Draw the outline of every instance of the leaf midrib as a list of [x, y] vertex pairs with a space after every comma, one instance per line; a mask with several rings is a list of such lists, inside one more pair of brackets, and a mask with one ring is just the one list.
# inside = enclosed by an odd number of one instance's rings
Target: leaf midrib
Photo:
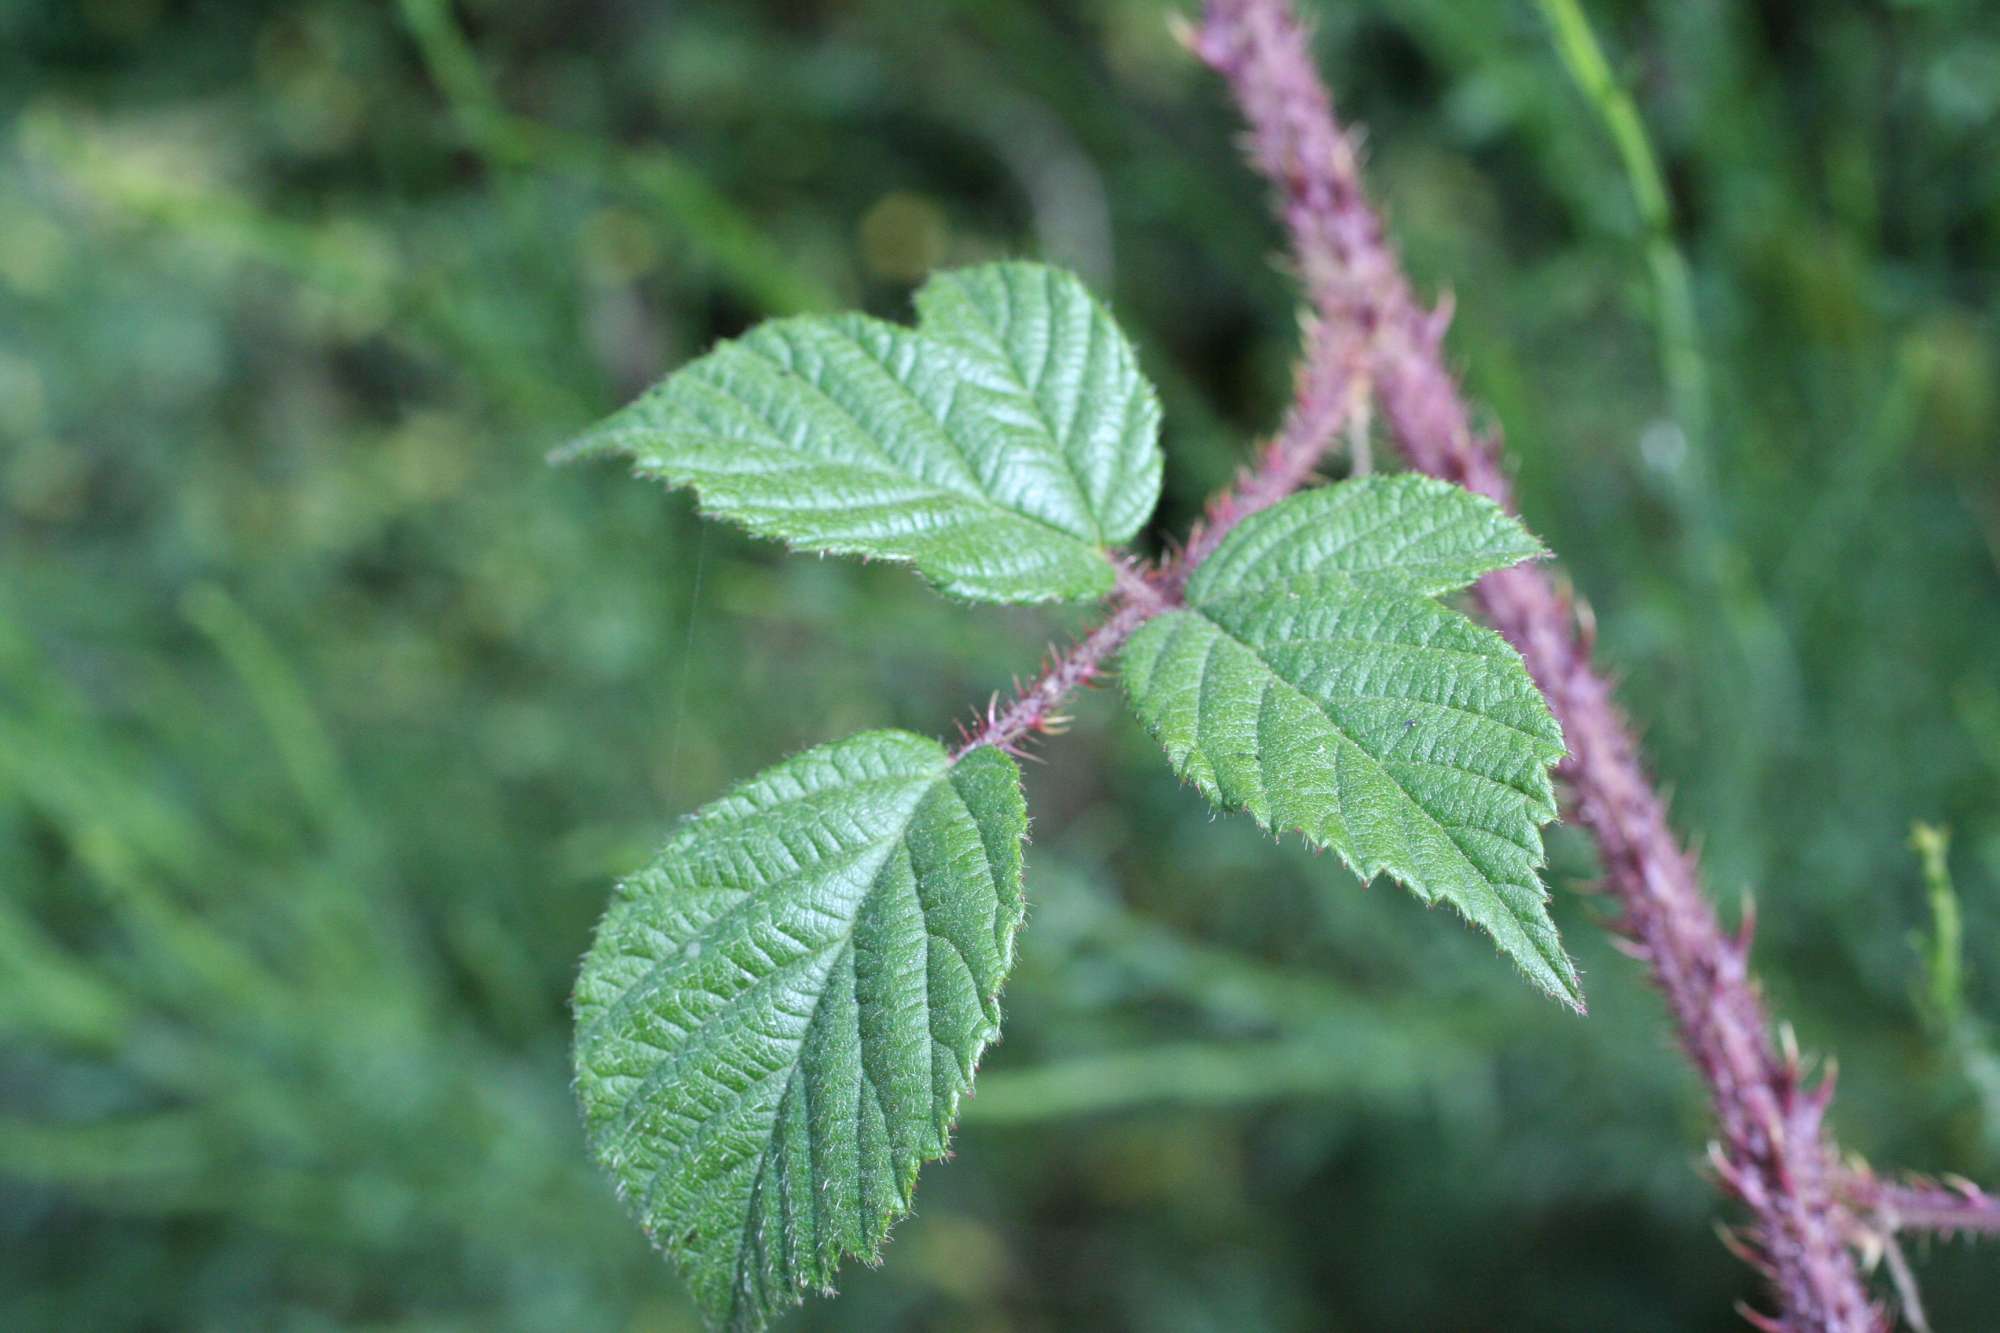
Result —
[[[1191, 598], [1235, 597], [1268, 590], [1271, 586], [1299, 578], [1346, 577], [1361, 583], [1364, 576], [1401, 573], [1413, 567], [1455, 571], [1463, 567], [1464, 559], [1455, 562], [1448, 556], [1411, 560], [1404, 554], [1421, 543], [1462, 524], [1465, 516], [1445, 514], [1421, 530], [1401, 534], [1396, 544], [1370, 558], [1374, 562], [1348, 567], [1305, 569], [1281, 572], [1260, 580], [1255, 577], [1257, 569], [1273, 550], [1298, 537], [1300, 528], [1279, 529], [1276, 524], [1265, 524], [1275, 531], [1255, 546], [1246, 543], [1229, 557], [1229, 568], [1212, 564], [1215, 571], [1208, 580], [1196, 579], [1189, 588]], [[1356, 532], [1345, 534], [1336, 548], [1321, 559], [1337, 559], [1344, 552], [1372, 543], [1381, 533], [1408, 519], [1408, 510], [1395, 510]], [[1464, 586], [1473, 580], [1456, 577], [1442, 587], [1416, 579], [1403, 579], [1404, 586], [1419, 595], [1432, 596]], [[1477, 553], [1489, 572], [1498, 566], [1491, 564], [1492, 551]], [[1212, 588], [1215, 580], [1227, 576], [1235, 581], [1220, 589]], [[1517, 558], [1531, 558], [1540, 548], [1530, 545]], [[1326, 516], [1320, 514], [1315, 521], [1324, 522]]]
[[[658, 960], [628, 986], [578, 1036], [580, 1045], [594, 1040], [614, 1018], [625, 1018], [636, 1004], [652, 992], [673, 967], [687, 959], [686, 943], [679, 952]], [[707, 836], [718, 829], [723, 837], [746, 841], [733, 827], [754, 818], [782, 817], [787, 812], [810, 806], [816, 797], [827, 794], [823, 791], [777, 800], [739, 817], [704, 822], [681, 832], [663, 849], [659, 860], [673, 855], [687, 857], [695, 831]], [[706, 939], [750, 908], [760, 905], [759, 890], [769, 890], [770, 884], [744, 887], [721, 885], [723, 891], [741, 896], [703, 924], [693, 939]], [[899, 789], [916, 780], [908, 775], [895, 774], [869, 778], [842, 779], [841, 795], [880, 788]], [[846, 851], [855, 852], [854, 863], [861, 863], [876, 844], [871, 842]], [[901, 838], [908, 831], [907, 819], [892, 840]], [[668, 888], [677, 891], [684, 889], [668, 875]], [[822, 866], [833, 860], [830, 856], [814, 864]], [[745, 994], [755, 990], [754, 986], [745, 988]], [[912, 808], [921, 803], [921, 794]]]
[[[733, 1325], [743, 1298], [751, 1228], [756, 1215], [756, 1202], [774, 1158], [773, 1149], [777, 1138], [778, 1110], [797, 1087], [804, 1064], [803, 1049], [820, 1019], [833, 979], [844, 963], [853, 968], [854, 938], [862, 918], [883, 886], [883, 876], [897, 850], [905, 845], [910, 825], [938, 785], [950, 786], [948, 771], [920, 790], [897, 834], [885, 841], [888, 850], [875, 867], [868, 886], [860, 898], [816, 995], [798, 1041], [791, 1053], [785, 1087], [773, 1105], [769, 1128], [763, 1133], [757, 1172], [753, 1180], [732, 1275], [729, 1319]], [[895, 1149], [894, 1121], [868, 1069], [865, 1055], [864, 1012], [859, 997], [858, 974], [853, 981], [856, 988], [855, 1059], [856, 1075], [863, 1089], [873, 1096], [882, 1116], [893, 1173]], [[925, 921], [926, 1053], [930, 1066], [925, 1086], [935, 1087], [935, 1038], [930, 1035], [928, 1018], [931, 1010], [928, 977], [929, 929], [913, 864], [913, 892], [918, 895], [918, 916]], [[813, 1226], [814, 1254], [818, 1254], [823, 1216], [816, 1193]], [[809, 1142], [815, 1139], [809, 1104], [805, 1115], [810, 1158], [817, 1158]], [[856, 1200], [859, 1209], [861, 1198], [861, 1174], [857, 1163]], [[869, 1222], [864, 1214], [861, 1219], [864, 1240]], [[855, 1114], [858, 1125], [861, 1110], [856, 1106]]]
[[[772, 1102], [769, 1120], [760, 1115], [758, 1163], [745, 1210], [744, 1230], [733, 1255], [728, 1321], [733, 1327], [742, 1312], [754, 1249], [750, 1243], [759, 1191], [765, 1188], [779, 1134], [777, 1110], [801, 1088], [799, 1080], [804, 1068], [803, 1049], [822, 1017], [836, 975], [844, 963], [852, 963], [859, 924], [884, 889], [884, 877], [896, 852], [906, 846], [911, 826], [940, 785], [950, 789], [955, 803], [976, 828], [978, 822], [964, 794], [951, 782], [948, 769], [914, 786], [907, 808], [889, 830], [863, 846], [852, 865], [868, 874], [868, 882], [841, 932], [791, 964], [821, 963], [813, 1001], [795, 1042], [785, 1042], [785, 1055], [769, 1074], [746, 1087], [725, 1109], [705, 1117], [697, 1132], [652, 1170], [640, 1200], [641, 1211], [649, 1210], [660, 1183], [669, 1170], [684, 1163], [716, 1125], [738, 1111], [782, 1074], [783, 1088]], [[894, 1125], [864, 1058], [865, 1036], [860, 1027], [863, 1015], [857, 1010], [855, 1053], [857, 1074], [865, 1092], [873, 1095], [882, 1114], [892, 1160], [896, 1151]], [[700, 1051], [694, 1048], [656, 1066], [625, 1103], [629, 1112]], [[777, 968], [756, 980], [700, 1025], [706, 1027], [787, 972], [787, 968]], [[949, 936], [936, 936], [952, 946], [969, 977], [982, 1017], [990, 1021], [984, 990], [962, 947]], [[925, 1079], [926, 1088], [935, 1088], [938, 1039], [931, 1033], [927, 1016], [924, 1045], [930, 1066]], [[925, 923], [924, 947], [927, 961], [934, 932], [912, 867], [918, 917]], [[627, 1142], [644, 1114], [641, 1106], [639, 1115], [624, 1116], [612, 1144]], [[736, 914], [745, 905], [739, 902], [704, 927], [697, 938], [710, 934], [714, 925]], [[816, 1210], [813, 1225], [813, 1253], [818, 1254], [823, 1216]], [[621, 1004], [632, 993], [656, 978], [653, 970], [619, 997]], [[929, 998], [929, 961], [925, 962], [926, 1014], [934, 1007]], [[761, 816], [796, 802], [786, 802], [754, 813]], [[992, 872], [982, 841], [981, 866]], [[935, 1130], [935, 1106], [925, 1119]], [[657, 965], [662, 968], [682, 957], [684, 953]], [[744, 902], [756, 902], [757, 895], [750, 891]], [[593, 1027], [593, 1031], [609, 1017], [609, 1010]], [[870, 1223], [865, 1215], [860, 1219], [864, 1230]], [[812, 1138], [809, 1112], [806, 1134]]]
[[[1292, 683], [1253, 645], [1208, 616], [1199, 608], [1190, 606], [1182, 609], [1199, 617], [1214, 628], [1219, 635], [1243, 647], [1264, 667], [1272, 680], [1308, 706], [1313, 715], [1323, 720], [1332, 735], [1368, 762], [1403, 798], [1406, 805], [1418, 812], [1449, 846], [1452, 854], [1466, 869], [1477, 884], [1494, 897], [1505, 916], [1519, 925], [1518, 919], [1500, 896], [1493, 883], [1470, 858], [1452, 834], [1453, 825], [1448, 825], [1424, 805], [1385, 764], [1345, 731], [1325, 710], [1319, 702]], [[1378, 861], [1375, 865], [1360, 864], [1356, 868], [1369, 878], [1388, 869]], [[1299, 825], [1298, 832], [1325, 846], [1325, 840], [1318, 834]], [[1441, 890], [1432, 886], [1419, 886], [1427, 896], [1436, 896]], [[1538, 948], [1533, 948], [1535, 955], [1549, 961]], [[1261, 742], [1262, 722], [1259, 718], [1260, 753], [1264, 748]], [[1202, 670], [1205, 677], [1208, 665], [1206, 659]]]
[[[1100, 516], [1097, 512], [1084, 479], [1077, 470], [1076, 461], [1068, 445], [1067, 437], [1075, 428], [1074, 417], [1067, 427], [1060, 427], [1047, 413], [1035, 387], [1047, 374], [1055, 349], [1055, 280], [1052, 270], [1044, 274], [1043, 281], [1049, 292], [1050, 330], [1041, 370], [1031, 380], [1004, 333], [979, 305], [968, 297], [961, 302], [984, 330], [991, 335], [1002, 363], [1013, 375], [1015, 386], [1033, 407], [1056, 447], [1054, 451], [1069, 478], [1080, 510], [1090, 522], [1095, 543], [1100, 548], [1107, 545]], [[1014, 300], [1013, 286], [1003, 273], [999, 286], [1011, 316]], [[1083, 395], [1079, 393], [1075, 410], [1080, 412]]]
[[[984, 510], [1034, 525], [1110, 563], [1102, 547], [1040, 516], [1005, 504], [983, 491], [962, 491], [904, 472], [893, 472], [851, 460], [823, 458], [803, 453], [786, 445], [758, 444], [704, 430], [675, 429], [675, 435], [702, 445], [741, 449], [746, 447], [808, 465], [851, 472], [872, 483], [889, 485], [905, 493], [892, 503], [906, 504], [913, 500], [934, 499]], [[605, 448], [621, 448], [646, 467], [696, 491], [705, 503], [720, 478], [736, 474], [713, 474], [644, 450], [640, 438], [657, 432], [657, 428], [634, 426], [604, 433]], [[736, 509], [769, 508], [762, 505], [734, 505]], [[715, 478], [708, 481], [695, 480], [698, 472]]]

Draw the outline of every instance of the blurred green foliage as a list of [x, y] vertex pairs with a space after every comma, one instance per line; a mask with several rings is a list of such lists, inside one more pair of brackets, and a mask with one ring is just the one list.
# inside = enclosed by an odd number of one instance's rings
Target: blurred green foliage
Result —
[[[1025, 253], [1075, 267], [1116, 302], [1167, 402], [1168, 492], [1156, 532], [1179, 532], [1284, 400], [1294, 299], [1216, 86], [1172, 42], [1161, 0], [773, 0], [733, 3], [16, 0], [0, 8], [0, 1326], [11, 1328], [688, 1328], [686, 1301], [589, 1164], [566, 1082], [567, 989], [611, 876], [640, 862], [678, 813], [803, 746], [873, 725], [938, 734], [1077, 619], [944, 604], [904, 570], [785, 558], [606, 468], [547, 469], [541, 452], [670, 367], [770, 311], [853, 303], [895, 317], [930, 266]], [[2000, 12], [1975, 0], [1591, 2], [1587, 10], [1656, 150], [1689, 283], [1698, 398], [1661, 375], [1657, 221], [1635, 204], [1625, 157], [1528, 0], [1323, 6], [1320, 46], [1344, 108], [1370, 127], [1371, 173], [1416, 275], [1457, 295], [1453, 355], [1508, 433], [1528, 519], [1564, 557], [1717, 895], [1757, 894], [1771, 999], [1844, 1069], [1835, 1129], [1870, 1161], [2000, 1179], [2000, 1099], [1984, 1025], [2000, 1007], [2000, 159]], [[1724, 1328], [1754, 1280], [1713, 1241], [1700, 1091], [1664, 1039], [1658, 1005], [1573, 891], [1555, 904], [1593, 1000], [1587, 1021], [1540, 1001], [1469, 931], [1207, 810], [1106, 698], [1030, 772], [1032, 913], [1008, 1016], [949, 1165], [930, 1171], [881, 1271], [856, 1270], [799, 1328]], [[1951, 1245], [1916, 1256], [1938, 1327], [1985, 1328], [2000, 1295], [1994, 1254]], [[1937, 883], [1964, 920], [1950, 1016], [1934, 1012]], [[1906, 843], [1914, 819], [1955, 830], [1928, 879]], [[1587, 885], [1590, 850], [1572, 831], [1554, 843], [1556, 883]]]

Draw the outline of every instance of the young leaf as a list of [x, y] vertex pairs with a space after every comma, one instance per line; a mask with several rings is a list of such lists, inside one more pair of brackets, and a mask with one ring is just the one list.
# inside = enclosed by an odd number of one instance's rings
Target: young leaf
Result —
[[1110, 315], [1073, 276], [1038, 264], [1004, 263], [940, 274], [919, 293], [916, 330], [853, 314], [772, 321], [696, 360], [570, 445], [569, 453], [622, 452], [640, 473], [697, 489], [704, 511], [801, 548], [909, 561], [946, 592], [975, 600], [1009, 602], [1093, 599], [1109, 593], [1115, 578], [1105, 550], [1134, 536], [1157, 502], [1161, 468], [1158, 400]]
[[1540, 827], [1557, 813], [1548, 768], [1565, 753], [1559, 728], [1516, 653], [1499, 636], [1430, 598], [1541, 550], [1521, 526], [1492, 503], [1441, 481], [1408, 475], [1361, 480], [1301, 494], [1243, 522], [1189, 580], [1185, 607], [1154, 618], [1134, 635], [1121, 656], [1122, 677], [1137, 711], [1180, 773], [1218, 804], [1247, 810], [1267, 829], [1298, 828], [1314, 845], [1330, 847], [1364, 880], [1386, 870], [1428, 903], [1441, 897], [1486, 931], [1539, 987], [1581, 1009], [1581, 987], [1547, 912]]
[[758, 776], [689, 818], [648, 867], [621, 884], [582, 968], [575, 995], [577, 1085], [591, 1145], [649, 1236], [679, 1262], [701, 1307], [716, 1326], [756, 1330], [811, 1289], [827, 1290], [843, 1254], [874, 1260], [892, 1222], [909, 1209], [920, 1163], [943, 1156], [959, 1099], [1000, 1020], [998, 1000], [1024, 910], [1020, 877], [1025, 811], [1014, 761], [988, 747], [953, 762], [933, 740], [881, 730], [810, 750]]

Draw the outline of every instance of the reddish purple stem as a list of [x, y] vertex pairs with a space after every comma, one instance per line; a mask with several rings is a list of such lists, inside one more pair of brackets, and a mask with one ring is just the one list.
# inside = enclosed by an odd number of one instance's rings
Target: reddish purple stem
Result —
[[[1743, 1313], [1754, 1325], [1787, 1333], [1877, 1333], [1888, 1318], [1868, 1297], [1849, 1243], [1911, 1227], [1941, 1233], [2000, 1233], [2000, 1201], [1968, 1184], [1882, 1183], [1863, 1170], [1843, 1168], [1823, 1124], [1834, 1079], [1809, 1080], [1789, 1040], [1779, 1044], [1748, 965], [1752, 923], [1727, 933], [1701, 888], [1694, 858], [1677, 840], [1607, 681], [1591, 663], [1591, 637], [1569, 600], [1538, 567], [1516, 567], [1483, 578], [1475, 593], [1486, 616], [1517, 647], [1563, 726], [1570, 753], [1561, 766], [1571, 813], [1598, 843], [1607, 892], [1622, 909], [1612, 925], [1662, 990], [1680, 1044], [1709, 1089], [1719, 1134], [1710, 1154], [1719, 1182], [1746, 1205], [1753, 1222], [1731, 1245], [1768, 1276], [1779, 1314]], [[1237, 523], [1304, 486], [1345, 429], [1365, 424], [1371, 395], [1413, 466], [1513, 506], [1496, 439], [1478, 434], [1441, 349], [1450, 311], [1417, 301], [1363, 189], [1355, 142], [1341, 129], [1310, 53], [1308, 35], [1285, 0], [1210, 0], [1189, 45], [1227, 80], [1248, 125], [1252, 163], [1277, 188], [1280, 211], [1311, 308], [1293, 406], [1256, 466], [1215, 502], [1179, 557], [1155, 569], [1123, 567], [1111, 616], [1002, 708], [996, 702], [957, 753], [986, 744], [1013, 750], [1031, 733], [1054, 729], [1056, 707], [1076, 688], [1094, 680], [1140, 624], [1178, 603], [1187, 574], [1209, 556]]]
[[954, 762], [975, 747], [992, 746], [1017, 755], [1029, 734], [1053, 730], [1061, 725], [1055, 710], [1074, 690], [1093, 683], [1109, 666], [1109, 661], [1139, 627], [1164, 607], [1164, 595], [1145, 583], [1148, 593], [1122, 587], [1112, 613], [1081, 641], [1060, 655], [1053, 655], [1040, 676], [1021, 688], [1003, 709], [996, 699], [973, 728], [964, 731], [961, 745], [950, 755]]
[[1206, 520], [1195, 529], [1181, 555], [1164, 573], [1169, 585], [1177, 588], [1200, 563], [1208, 558], [1238, 523], [1304, 487], [1345, 430], [1365, 426], [1369, 397], [1367, 337], [1353, 324], [1336, 325], [1315, 318], [1307, 325], [1306, 350], [1296, 371], [1294, 397], [1278, 433], [1265, 447], [1255, 467], [1244, 472], [1233, 487], [1210, 502]]
[[1112, 658], [1138, 628], [1157, 614], [1179, 605], [1187, 578], [1237, 524], [1305, 486], [1348, 428], [1365, 421], [1368, 400], [1365, 347], [1349, 334], [1321, 337], [1326, 325], [1316, 325], [1308, 331], [1308, 343], [1318, 354], [1302, 359], [1291, 405], [1277, 435], [1263, 448], [1256, 465], [1244, 471], [1235, 484], [1210, 502], [1206, 520], [1193, 530], [1183, 551], [1155, 567], [1137, 563], [1120, 564], [1111, 614], [1083, 639], [1063, 653], [1051, 655], [1039, 677], [1020, 687], [1004, 707], [996, 697], [971, 729], [965, 729], [952, 760], [984, 744], [1015, 753], [1031, 734], [1055, 730], [1062, 722], [1055, 710], [1075, 689], [1091, 684], [1109, 669]]
[[1364, 359], [1359, 348], [1349, 347], [1302, 363], [1293, 403], [1278, 434], [1263, 450], [1256, 467], [1246, 470], [1232, 487], [1210, 502], [1207, 519], [1195, 529], [1181, 553], [1156, 567], [1121, 563], [1111, 614], [1083, 639], [1062, 654], [1052, 654], [1039, 677], [1019, 688], [1004, 708], [996, 698], [952, 754], [954, 760], [973, 748], [988, 744], [1015, 754], [1026, 737], [1061, 725], [1055, 709], [1078, 688], [1089, 685], [1109, 669], [1111, 659], [1138, 628], [1154, 616], [1179, 604], [1187, 577], [1240, 522], [1303, 487], [1349, 426], [1365, 417], [1366, 382], [1356, 369]]
[[[1780, 1050], [1748, 966], [1749, 931], [1728, 935], [1701, 889], [1693, 856], [1677, 841], [1606, 680], [1592, 667], [1589, 635], [1545, 572], [1521, 566], [1482, 579], [1476, 594], [1489, 620], [1518, 648], [1563, 726], [1570, 753], [1561, 767], [1573, 816], [1598, 842], [1607, 891], [1623, 909], [1614, 925], [1664, 993], [1681, 1045], [1709, 1087], [1720, 1138], [1713, 1156], [1720, 1181], [1746, 1204], [1755, 1221], [1739, 1249], [1765, 1270], [1780, 1308], [1777, 1317], [1752, 1316], [1753, 1322], [1783, 1330], [1874, 1330], [1886, 1327], [1886, 1314], [1869, 1300], [1848, 1241], [1855, 1223], [1836, 1195], [1837, 1157], [1822, 1124], [1833, 1080], [1810, 1086], [1790, 1045]], [[1439, 353], [1446, 316], [1417, 302], [1361, 186], [1358, 164], [1311, 57], [1308, 36], [1285, 0], [1210, 0], [1194, 44], [1200, 56], [1226, 78], [1250, 126], [1253, 162], [1277, 187], [1296, 256], [1316, 304], [1339, 301], [1372, 333], [1373, 377], [1389, 427], [1413, 465], [1513, 506], [1495, 440], [1475, 434], [1463, 396]]]
[[1943, 1183], [1917, 1178], [1885, 1183], [1857, 1170], [1842, 1178], [1841, 1193], [1857, 1211], [1867, 1216], [1874, 1231], [1886, 1237], [1904, 1231], [1918, 1231], [1947, 1237], [2000, 1235], [2000, 1198], [1961, 1178], [1947, 1178]]

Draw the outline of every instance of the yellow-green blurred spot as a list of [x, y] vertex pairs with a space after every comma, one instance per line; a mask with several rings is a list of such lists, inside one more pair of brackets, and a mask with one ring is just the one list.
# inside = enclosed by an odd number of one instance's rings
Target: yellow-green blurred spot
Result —
[[57, 289], [67, 267], [70, 249], [62, 230], [54, 221], [41, 214], [0, 197], [0, 281], [26, 297], [45, 296]]
[[8, 507], [21, 516], [45, 522], [63, 522], [79, 516], [85, 499], [88, 468], [78, 451], [47, 439], [34, 439], [16, 449], [6, 461], [0, 487]]
[[919, 281], [945, 260], [950, 244], [950, 226], [942, 209], [927, 198], [899, 190], [881, 197], [864, 215], [858, 228], [861, 255], [870, 275], [890, 281], [912, 283]]
[[579, 239], [578, 247], [585, 270], [592, 281], [604, 286], [616, 286], [638, 278], [656, 268], [660, 257], [656, 230], [646, 217], [629, 208], [608, 207], [598, 211], [586, 222]]

